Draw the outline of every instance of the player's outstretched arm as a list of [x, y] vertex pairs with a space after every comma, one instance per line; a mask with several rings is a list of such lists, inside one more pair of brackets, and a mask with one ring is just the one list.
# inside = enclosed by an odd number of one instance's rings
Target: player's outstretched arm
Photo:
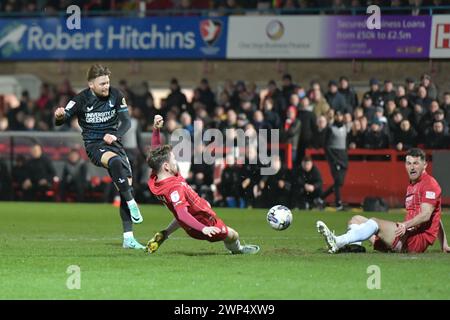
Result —
[[417, 215], [412, 219], [404, 222], [404, 223], [406, 230], [410, 228], [415, 227], [425, 222], [429, 221], [434, 210], [435, 206], [429, 203], [422, 203], [420, 206], [420, 213]]
[[221, 231], [221, 229], [217, 227], [213, 226], [203, 227], [202, 233], [208, 236], [208, 237], [212, 237], [212, 236], [220, 233]]
[[447, 242], [447, 240], [444, 228], [442, 221], [440, 221], [439, 231], [438, 233], [438, 237], [441, 247], [442, 251], [446, 253], [450, 253], [450, 248]]
[[194, 218], [188, 211], [186, 206], [178, 208], [175, 209], [177, 213], [178, 219], [188, 226], [193, 229], [201, 232], [209, 237], [211, 237], [216, 234], [220, 233], [221, 231], [219, 228], [215, 227], [206, 226], [201, 223]]
[[151, 143], [151, 149], [154, 149], [161, 145], [160, 130], [163, 126], [164, 122], [163, 117], [160, 115], [155, 115], [154, 119], [152, 136]]

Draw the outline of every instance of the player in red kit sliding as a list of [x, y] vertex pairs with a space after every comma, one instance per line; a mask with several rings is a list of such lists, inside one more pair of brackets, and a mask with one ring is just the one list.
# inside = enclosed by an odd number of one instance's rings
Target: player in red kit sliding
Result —
[[253, 245], [241, 245], [239, 239], [238, 233], [223, 222], [211, 208], [210, 204], [193, 190], [179, 174], [177, 162], [173, 153], [170, 145], [161, 145], [160, 140], [160, 134], [159, 130], [163, 124], [163, 117], [156, 115], [154, 121], [154, 129], [152, 137], [152, 149], [148, 157], [147, 161], [152, 171], [148, 184], [151, 191], [158, 199], [162, 201], [173, 214], [175, 218], [166, 229], [156, 234], [147, 244], [147, 252], [154, 253], [169, 236], [171, 234], [180, 227], [184, 229], [192, 238], [214, 242], [219, 241], [223, 241], [227, 249], [235, 254], [255, 254], [260, 250], [259, 246]]
[[369, 238], [375, 250], [382, 251], [417, 253], [423, 253], [438, 238], [443, 252], [450, 252], [441, 218], [441, 189], [437, 181], [425, 171], [427, 166], [425, 153], [421, 149], [413, 148], [407, 152], [405, 163], [406, 170], [409, 177], [410, 183], [407, 189], [405, 202], [407, 213], [404, 222], [395, 222], [374, 218], [368, 219], [359, 215], [352, 217], [348, 224], [348, 231], [343, 235], [336, 237], [322, 221], [317, 221], [318, 232], [324, 236], [330, 253], [336, 253], [340, 251], [345, 251], [346, 246], [357, 244]]

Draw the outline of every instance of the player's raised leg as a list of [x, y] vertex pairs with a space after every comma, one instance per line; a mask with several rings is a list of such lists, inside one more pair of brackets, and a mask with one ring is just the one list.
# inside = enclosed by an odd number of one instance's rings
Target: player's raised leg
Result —
[[233, 254], [255, 254], [259, 252], [260, 251], [260, 247], [256, 245], [241, 245], [240, 243], [239, 234], [233, 229], [227, 226], [228, 232], [227, 236], [224, 240], [224, 244], [226, 248], [227, 249]]
[[361, 224], [352, 223], [353, 226], [344, 234], [340, 236], [335, 236], [333, 232], [332, 233], [323, 221], [317, 221], [317, 231], [323, 235], [328, 247], [330, 253], [337, 253], [339, 249], [349, 244], [370, 239], [372, 236], [377, 235], [379, 239], [378, 241], [382, 241], [385, 246], [389, 249], [398, 249], [392, 247], [397, 244], [393, 242], [396, 240], [395, 232], [397, 228], [397, 224], [393, 222], [376, 218], [366, 219], [365, 217], [359, 216], [365, 219], [361, 219], [360, 220]]
[[[358, 242], [351, 243], [339, 249], [339, 252], [346, 253], [359, 253], [366, 252], [366, 250], [364, 246], [362, 246], [362, 241], [356, 241]], [[348, 231], [354, 228], [357, 228], [360, 224], [364, 223], [369, 219], [365, 217], [360, 215], [355, 215], [348, 221], [347, 230]], [[373, 236], [369, 239], [373, 243], [375, 236]]]
[[121, 157], [115, 153], [110, 151], [107, 151], [102, 155], [101, 160], [102, 164], [107, 168], [115, 185], [119, 191], [121, 197], [126, 201], [133, 223], [141, 223], [143, 219], [138, 206], [133, 196], [132, 192], [132, 188], [128, 171], [126, 166], [125, 166]]
[[[397, 223], [392, 221], [384, 220], [376, 218], [370, 218], [377, 223], [379, 229], [377, 235], [376, 233], [377, 239], [373, 240], [375, 238], [371, 238], [371, 242], [373, 243], [375, 250], [383, 251], [390, 250], [398, 252], [402, 250], [404, 239], [396, 237], [396, 232], [399, 227]], [[378, 242], [382, 244], [381, 246], [378, 246]]]

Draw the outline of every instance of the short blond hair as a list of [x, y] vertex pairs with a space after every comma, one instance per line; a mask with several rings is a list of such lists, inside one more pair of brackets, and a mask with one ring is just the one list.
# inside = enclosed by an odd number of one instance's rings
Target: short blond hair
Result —
[[108, 67], [106, 67], [100, 64], [93, 64], [89, 69], [87, 73], [87, 80], [90, 81], [91, 81], [101, 76], [109, 76], [112, 74], [111, 73]]

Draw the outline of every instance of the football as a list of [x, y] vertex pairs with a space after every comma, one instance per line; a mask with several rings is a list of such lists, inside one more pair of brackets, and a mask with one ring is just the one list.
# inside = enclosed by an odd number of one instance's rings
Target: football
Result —
[[285, 206], [281, 205], [278, 205], [274, 206], [268, 211], [267, 216], [267, 221], [272, 228], [276, 230], [284, 230], [288, 228], [292, 222], [293, 218], [292, 214], [290, 210], [290, 209]]

